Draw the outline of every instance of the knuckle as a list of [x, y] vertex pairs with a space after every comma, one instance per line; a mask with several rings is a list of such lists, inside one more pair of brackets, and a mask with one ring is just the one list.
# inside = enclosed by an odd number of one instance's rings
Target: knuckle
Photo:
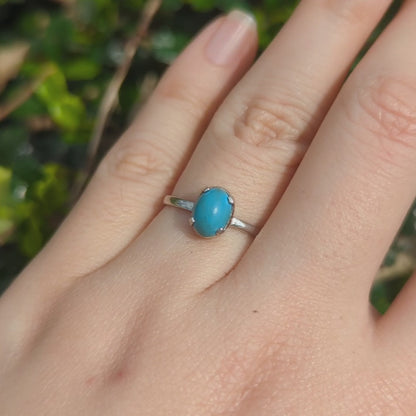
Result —
[[363, 88], [358, 89], [354, 100], [347, 110], [347, 117], [353, 125], [358, 123], [369, 134], [368, 139], [371, 146], [376, 146], [376, 150], [381, 158], [390, 162], [401, 164], [416, 151], [416, 89], [410, 81], [392, 77], [381, 76], [372, 80]]
[[165, 182], [167, 178], [172, 177], [173, 173], [164, 150], [158, 147], [154, 142], [149, 140], [137, 142], [137, 139], [124, 138], [119, 141], [111, 150], [101, 163], [97, 171], [98, 176], [110, 177], [115, 178], [123, 182], [132, 182], [142, 184], [150, 184], [158, 183], [162, 178]]
[[248, 152], [240, 152], [242, 153], [260, 157], [262, 163], [266, 157], [272, 157], [272, 164], [277, 163], [284, 166], [297, 166], [305, 152], [311, 131], [311, 117], [306, 111], [305, 107], [293, 99], [275, 101], [261, 96], [250, 100], [240, 115], [236, 118], [232, 127], [232, 135], [234, 140], [222, 140], [223, 134], [217, 134], [222, 146], [231, 146], [235, 147], [235, 139], [244, 146], [249, 147]]
[[234, 131], [236, 136], [245, 142], [261, 147], [271, 147], [280, 140], [296, 141], [303, 124], [303, 111], [296, 105], [286, 103], [282, 104], [262, 98], [256, 98], [251, 101], [242, 114], [236, 121], [234, 125]]
[[199, 119], [204, 113], [206, 109], [210, 105], [212, 94], [212, 90], [210, 91], [205, 87], [197, 84], [197, 83], [181, 77], [167, 77], [160, 82], [154, 93], [154, 97], [166, 101], [170, 105], [172, 104], [193, 117]]

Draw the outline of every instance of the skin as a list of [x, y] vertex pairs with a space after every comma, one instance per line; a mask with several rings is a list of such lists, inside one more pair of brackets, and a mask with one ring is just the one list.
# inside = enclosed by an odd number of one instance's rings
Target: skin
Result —
[[[416, 1], [408, 0], [396, 18], [345, 82], [350, 64], [389, 5], [388, 0], [304, 0], [264, 54], [253, 64], [257, 42], [254, 24], [240, 14], [219, 18], [206, 28], [172, 65], [137, 118], [104, 159], [84, 195], [53, 238], [0, 299], [0, 414], [5, 416], [30, 415], [182, 415], [268, 416], [272, 415], [413, 416], [416, 403], [416, 326], [413, 318], [416, 302], [416, 276], [410, 280], [385, 316], [379, 317], [369, 305], [368, 296], [374, 275], [415, 196], [416, 174]], [[256, 239], [231, 228], [216, 240], [199, 239], [187, 225], [187, 213], [161, 204], [164, 195], [171, 193], [194, 201], [204, 187], [217, 185], [228, 189], [236, 201], [236, 216], [262, 228]], [[227, 21], [228, 38], [223, 34], [224, 53], [208, 45]]]

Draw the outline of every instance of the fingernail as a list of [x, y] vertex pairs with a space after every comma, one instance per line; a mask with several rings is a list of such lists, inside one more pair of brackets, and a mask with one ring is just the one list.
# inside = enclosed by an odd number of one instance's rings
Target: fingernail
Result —
[[256, 23], [253, 17], [241, 11], [235, 10], [227, 15], [208, 43], [206, 49], [206, 55], [213, 64], [221, 66], [225, 66], [233, 62], [241, 56], [245, 49], [248, 47], [247, 42], [251, 36], [256, 27]]

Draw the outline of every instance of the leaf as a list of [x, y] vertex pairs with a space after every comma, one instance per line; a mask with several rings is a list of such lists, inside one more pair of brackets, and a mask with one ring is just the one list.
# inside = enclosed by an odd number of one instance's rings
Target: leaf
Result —
[[36, 94], [42, 102], [46, 105], [49, 114], [53, 121], [60, 127], [66, 130], [73, 131], [79, 128], [85, 116], [85, 107], [82, 100], [79, 97], [68, 92], [65, 76], [56, 64], [50, 64], [51, 69], [51, 73], [37, 89]]
[[5, 201], [9, 192], [10, 182], [12, 175], [12, 173], [11, 169], [6, 168], [2, 166], [0, 166], [0, 206]]
[[43, 178], [34, 185], [33, 192], [34, 201], [37, 201], [42, 211], [43, 215], [47, 217], [53, 214], [57, 211], [63, 208], [69, 197], [67, 187], [67, 177], [65, 169], [56, 164], [46, 164], [43, 169]]
[[65, 75], [68, 80], [74, 80], [78, 81], [85, 80], [90, 80], [95, 78], [99, 74], [100, 70], [100, 66], [95, 62], [86, 58], [80, 58], [82, 59], [77, 59], [69, 62], [65, 65], [64, 72]]
[[54, 63], [49, 65], [51, 74], [47, 77], [37, 89], [36, 94], [47, 106], [55, 104], [53, 103], [59, 100], [63, 95], [67, 93], [67, 86], [65, 77], [63, 73]]
[[60, 99], [55, 101], [48, 106], [49, 113], [52, 119], [56, 124], [62, 128], [70, 131], [74, 131], [78, 129], [81, 124], [83, 119], [85, 115], [85, 108], [83, 103], [81, 99], [77, 96], [67, 93], [60, 97]]
[[39, 252], [43, 245], [44, 241], [40, 227], [39, 222], [36, 217], [32, 217], [27, 220], [23, 225], [21, 238], [19, 240], [19, 245], [21, 252], [29, 258], [35, 256]]

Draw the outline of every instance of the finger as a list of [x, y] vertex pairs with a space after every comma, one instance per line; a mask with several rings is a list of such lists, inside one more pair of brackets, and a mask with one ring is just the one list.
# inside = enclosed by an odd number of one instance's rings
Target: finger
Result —
[[[202, 33], [177, 60], [167, 73], [134, 123], [102, 162], [89, 187], [42, 257], [56, 258], [56, 263], [60, 264], [66, 247], [80, 263], [71, 267], [73, 274], [85, 273], [103, 264], [129, 243], [152, 218], [160, 208], [160, 200], [171, 186], [201, 134], [217, 105], [253, 59], [255, 51], [255, 33], [252, 19], [240, 13], [232, 13], [225, 22], [224, 18], [217, 20]], [[236, 37], [230, 40], [235, 43], [229, 48], [237, 48], [239, 52], [220, 65], [210, 62], [206, 55], [207, 44], [221, 28], [229, 33], [233, 30], [237, 32]]]
[[[358, 51], [387, 6], [389, 1], [327, 1], [303, 1], [292, 17], [265, 53], [227, 98], [213, 119], [174, 190], [175, 195], [194, 201], [205, 186], [222, 186], [230, 192], [236, 202], [235, 215], [248, 222], [261, 226], [281, 196], [297, 166]], [[200, 241], [187, 226], [187, 215], [168, 206], [146, 232], [146, 238], [131, 246], [126, 256], [150, 246], [150, 239], [168, 257], [180, 258], [183, 269], [198, 263], [198, 269], [207, 270], [207, 275], [189, 276], [198, 287], [205, 287], [213, 278], [217, 279], [232, 268], [252, 239], [231, 229], [215, 241]], [[162, 232], [163, 242], [159, 241]], [[118, 261], [124, 261], [122, 256]]]
[[[179, 57], [165, 75], [149, 101], [141, 111], [136, 120], [103, 161], [83, 196], [50, 243], [19, 278], [6, 296], [3, 303], [15, 303], [18, 294], [30, 302], [40, 294], [52, 296], [56, 291], [72, 282], [74, 278], [98, 268], [122, 250], [146, 225], [160, 208], [161, 200], [172, 185], [201, 135], [218, 104], [246, 70], [254, 58], [257, 44], [255, 25], [252, 18], [240, 12], [233, 12], [227, 17], [219, 18], [204, 30]], [[20, 304], [27, 304], [20, 299]]]
[[[254, 58], [256, 46], [256, 37], [253, 20], [240, 12], [234, 12], [228, 17], [216, 21], [199, 36], [172, 66], [137, 119], [102, 162], [83, 198], [59, 232], [45, 256], [51, 256], [51, 250], [61, 252], [65, 243], [73, 255], [82, 260], [73, 273], [84, 273], [103, 264], [127, 245], [148, 223], [160, 208], [160, 200], [171, 187], [199, 138], [216, 107]], [[231, 43], [228, 47], [230, 55], [225, 62], [218, 63], [210, 61], [207, 55], [208, 43], [216, 39], [219, 35], [226, 44], [227, 36]]]
[[368, 314], [368, 295], [373, 278], [414, 197], [416, 172], [416, 60], [412, 40], [416, 35], [416, 2], [408, 2], [350, 77], [328, 115], [291, 183], [263, 231], [251, 248], [240, 270], [247, 269], [247, 277], [253, 270], [254, 261], [264, 265], [266, 272], [260, 278], [265, 280], [263, 285], [257, 284], [259, 291], [270, 291], [269, 282], [279, 280], [279, 286], [301, 291], [315, 301], [317, 297], [331, 308], [345, 306], [351, 313]]

